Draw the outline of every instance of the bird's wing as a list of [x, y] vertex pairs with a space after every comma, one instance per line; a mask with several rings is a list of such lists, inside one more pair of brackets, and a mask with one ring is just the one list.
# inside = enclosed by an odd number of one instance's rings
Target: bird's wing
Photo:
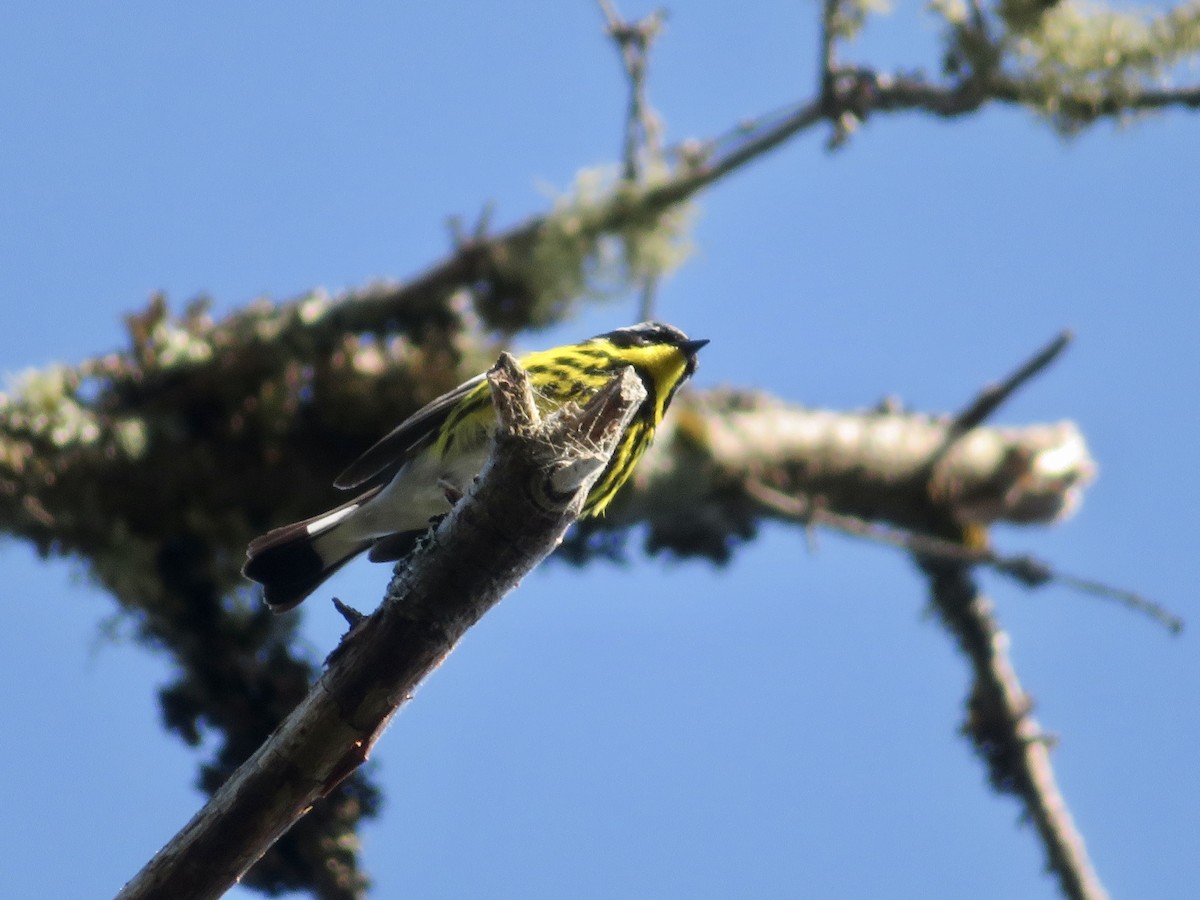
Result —
[[433, 440], [452, 409], [468, 394], [484, 381], [485, 375], [481, 373], [432, 401], [404, 421], [365, 452], [337, 477], [334, 484], [339, 490], [358, 487], [388, 469], [399, 466]]

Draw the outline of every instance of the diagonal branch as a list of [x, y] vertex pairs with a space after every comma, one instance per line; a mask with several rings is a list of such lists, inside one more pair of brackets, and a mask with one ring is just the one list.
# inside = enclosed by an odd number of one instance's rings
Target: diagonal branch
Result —
[[665, 10], [657, 10], [642, 20], [630, 23], [621, 17], [612, 0], [598, 0], [610, 36], [614, 40], [621, 57], [629, 87], [629, 96], [624, 131], [622, 159], [624, 181], [635, 182], [639, 179], [639, 156], [643, 147], [653, 153], [659, 149], [659, 127], [656, 114], [649, 105], [646, 94], [646, 78], [650, 47], [660, 31], [666, 16]]
[[819, 32], [818, 64], [817, 79], [822, 106], [834, 104], [834, 88], [837, 68], [835, 19], [838, 15], [840, 0], [823, 0]]
[[1096, 581], [1062, 573], [1043, 561], [1028, 555], [1002, 555], [990, 547], [967, 546], [961, 542], [868, 521], [855, 516], [835, 513], [806, 498], [786, 494], [751, 478], [745, 485], [747, 493], [776, 515], [807, 527], [820, 526], [850, 536], [901, 549], [919, 557], [967, 566], [985, 566], [1030, 588], [1056, 583], [1091, 595], [1113, 600], [1131, 610], [1145, 614], [1177, 635], [1183, 630], [1183, 620], [1159, 604], [1139, 594]]
[[582, 410], [567, 409], [542, 421], [537, 413], [524, 374], [506, 354], [489, 375], [501, 427], [488, 462], [474, 486], [395, 576], [378, 611], [355, 622], [310, 693], [248, 761], [213, 796], [207, 805], [119, 894], [125, 900], [159, 897], [216, 897], [233, 885], [276, 839], [363, 762], [387, 724], [428, 673], [441, 662], [467, 630], [554, 548], [578, 513], [593, 481], [601, 474], [621, 434], [646, 394], [641, 382], [628, 368]]
[[1001, 382], [984, 388], [970, 404], [955, 416], [953, 431], [960, 434], [970, 431], [991, 416], [1013, 394], [1057, 359], [1074, 338], [1070, 331], [1063, 331]]
[[[643, 179], [643, 153], [654, 163], [660, 162], [662, 126], [658, 116], [649, 103], [647, 96], [647, 72], [651, 45], [661, 30], [666, 14], [665, 10], [657, 10], [639, 22], [628, 22], [621, 18], [612, 0], [598, 0], [605, 19], [608, 33], [615, 43], [620, 54], [628, 84], [629, 97], [624, 129], [622, 160], [622, 180], [629, 185], [634, 185]], [[639, 321], [648, 321], [654, 318], [653, 311], [659, 276], [652, 272], [646, 274], [640, 286]]]
[[1084, 841], [1058, 788], [1050, 759], [1050, 742], [1032, 715], [1033, 700], [1024, 692], [1008, 654], [1009, 639], [996, 621], [990, 602], [978, 590], [967, 568], [956, 563], [925, 561], [921, 565], [930, 583], [934, 603], [942, 620], [971, 664], [974, 676], [963, 730], [987, 765], [991, 783], [997, 791], [1013, 794], [1022, 802], [1045, 847], [1048, 867], [1057, 876], [1063, 894], [1072, 900], [1103, 900], [1108, 896], [1087, 855]]

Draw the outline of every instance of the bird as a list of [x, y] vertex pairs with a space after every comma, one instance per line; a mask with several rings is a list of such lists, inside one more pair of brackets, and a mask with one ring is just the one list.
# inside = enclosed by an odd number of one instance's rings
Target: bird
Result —
[[[299, 604], [341, 567], [365, 551], [373, 562], [397, 561], [410, 553], [421, 535], [452, 507], [448, 495], [462, 492], [486, 462], [489, 440], [497, 425], [485, 374], [479, 374], [419, 409], [362, 454], [334, 481], [335, 488], [363, 490], [354, 499], [320, 515], [276, 528], [250, 542], [242, 574], [263, 586], [263, 600], [273, 612], [286, 612]], [[600, 516], [629, 477], [651, 440], [678, 388], [697, 371], [697, 352], [710, 341], [689, 339], [681, 330], [661, 322], [645, 322], [601, 334], [576, 344], [530, 353], [517, 361], [528, 374], [539, 411], [546, 414], [570, 402], [583, 405], [625, 367], [631, 367], [646, 389], [646, 396], [633, 415], [608, 464], [590, 490], [579, 517]]]

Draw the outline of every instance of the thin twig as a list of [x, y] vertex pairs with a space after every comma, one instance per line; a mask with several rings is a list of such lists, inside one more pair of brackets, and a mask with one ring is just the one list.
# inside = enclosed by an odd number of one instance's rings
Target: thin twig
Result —
[[1114, 600], [1128, 608], [1146, 615], [1162, 624], [1173, 634], [1181, 633], [1183, 621], [1159, 604], [1136, 593], [1096, 581], [1058, 572], [1048, 564], [1028, 555], [1004, 556], [989, 548], [975, 548], [931, 535], [883, 525], [845, 514], [834, 513], [807, 499], [789, 495], [752, 478], [744, 483], [747, 493], [777, 515], [808, 526], [822, 526], [843, 534], [902, 549], [916, 556], [947, 563], [957, 563], [970, 566], [983, 565], [1010, 577], [1031, 588], [1050, 583], [1057, 583], [1091, 595]]
[[1163, 624], [1173, 634], [1180, 634], [1184, 627], [1184, 620], [1158, 604], [1138, 594], [1108, 585], [1102, 582], [1061, 573], [1054, 573], [1053, 580], [1059, 583], [1079, 591], [1103, 598], [1111, 599], [1129, 608], [1143, 612]]
[[834, 85], [836, 74], [835, 26], [834, 20], [838, 12], [839, 0], [824, 0], [820, 26], [820, 41], [818, 59], [818, 82], [822, 106], [834, 104]]
[[1054, 362], [1074, 339], [1071, 330], [1064, 330], [1050, 342], [1000, 383], [986, 386], [971, 403], [954, 417], [952, 431], [957, 436], [963, 434], [981, 424], [1021, 387]]
[[629, 95], [622, 153], [624, 180], [631, 182], [637, 181], [640, 173], [639, 158], [643, 149], [653, 152], [658, 149], [658, 137], [654, 114], [646, 99], [646, 75], [650, 45], [660, 29], [666, 14], [659, 9], [641, 21], [630, 23], [622, 18], [611, 0], [597, 0], [605, 19], [607, 30], [617, 46], [629, 85]]
[[790, 107], [783, 112], [770, 115], [738, 126], [716, 141], [711, 142], [710, 146], [729, 145], [724, 152], [714, 153], [702, 164], [690, 165], [678, 176], [652, 189], [646, 199], [653, 205], [668, 205], [685, 199], [773, 149], [795, 135], [826, 119], [819, 100]]
[[985, 386], [968, 405], [953, 417], [942, 444], [930, 457], [927, 466], [929, 483], [932, 487], [937, 477], [939, 468], [953, 447], [966, 435], [979, 426], [1023, 386], [1057, 359], [1074, 338], [1070, 330], [1064, 330], [999, 383]]
[[1038, 722], [1032, 717], [1033, 701], [1023, 690], [1007, 651], [1009, 640], [994, 616], [992, 605], [978, 590], [966, 566], [926, 559], [921, 563], [929, 579], [934, 604], [972, 666], [974, 676], [964, 730], [987, 765], [991, 783], [996, 790], [1018, 796], [1035, 825], [1045, 849], [1049, 869], [1057, 875], [1063, 894], [1072, 900], [1105, 900], [1108, 895], [1090, 861], [1082, 836], [1057, 785], [1050, 757], [1050, 746]]
[[638, 179], [638, 152], [639, 138], [638, 133], [641, 116], [641, 91], [644, 80], [644, 66], [639, 59], [628, 25], [620, 16], [611, 0], [597, 0], [605, 18], [609, 35], [614, 39], [622, 60], [626, 76], [629, 82], [629, 97], [623, 137], [622, 153], [623, 179], [632, 183]]
[[[660, 9], [639, 22], [629, 23], [622, 18], [611, 0], [597, 0], [606, 21], [607, 31], [614, 41], [620, 54], [629, 86], [629, 98], [624, 130], [622, 161], [624, 180], [632, 184], [640, 181], [643, 153], [656, 156], [661, 153], [656, 115], [648, 103], [646, 93], [646, 77], [650, 46], [661, 27], [666, 14]], [[654, 318], [653, 311], [657, 288], [658, 278], [651, 273], [642, 280], [639, 304], [639, 321], [648, 321]]]

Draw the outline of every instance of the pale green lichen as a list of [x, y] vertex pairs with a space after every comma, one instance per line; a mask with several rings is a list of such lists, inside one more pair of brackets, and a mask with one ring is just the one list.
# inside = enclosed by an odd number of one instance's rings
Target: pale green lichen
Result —
[[1081, 0], [1065, 0], [1043, 16], [1036, 36], [1029, 39], [1021, 47], [1038, 66], [1060, 73], [1070, 73], [1073, 77], [1106, 76], [1123, 73], [1157, 76], [1183, 55], [1194, 53], [1200, 48], [1200, 3], [1185, 4], [1164, 13], [1120, 12]]
[[380, 345], [374, 342], [362, 342], [354, 348], [349, 357], [351, 367], [358, 374], [368, 376], [380, 376], [387, 370], [389, 363], [388, 356]]
[[[107, 436], [119, 452], [127, 458], [136, 458], [144, 454], [148, 441], [145, 425], [140, 419], [125, 419], [108, 424], [85, 403], [78, 400], [81, 378], [79, 371], [60, 364], [54, 364], [42, 369], [29, 369], [11, 378], [9, 390], [0, 394], [0, 418], [8, 435], [22, 435], [46, 441], [58, 448], [94, 446]], [[0, 442], [0, 463], [12, 468], [21, 468], [27, 451], [7, 442]]]
[[209, 340], [196, 334], [191, 330], [181, 327], [164, 317], [153, 326], [150, 336], [160, 367], [167, 368], [180, 364], [205, 362], [211, 358], [213, 351]]
[[[988, 24], [1002, 27], [981, 32], [975, 26], [971, 6], [964, 0], [930, 0], [928, 8], [948, 25], [946, 59], [952, 62], [967, 59], [976, 72], [998, 67], [1008, 86], [1015, 86], [1020, 100], [1053, 122], [1065, 134], [1075, 133], [1103, 115], [1114, 115], [1121, 121], [1141, 112], [1146, 91], [1170, 87], [1168, 76], [1183, 63], [1195, 63], [1200, 52], [1200, 0], [1191, 0], [1166, 11], [1119, 10], [1088, 0], [999, 0], [987, 18]], [[950, 64], [947, 71], [954, 75], [958, 69]]]
[[0, 414], [10, 432], [22, 432], [47, 440], [55, 446], [62, 447], [72, 444], [87, 445], [95, 443], [101, 436], [101, 427], [94, 413], [78, 402], [74, 395], [79, 383], [78, 373], [64, 365], [52, 365], [40, 370], [28, 369], [12, 379], [12, 387], [10, 391], [0, 395]]
[[1194, 0], [1165, 12], [1119, 11], [1082, 0], [1065, 0], [1040, 16], [1036, 25], [1022, 30], [1014, 44], [1013, 59], [1022, 71], [1028, 99], [1067, 133], [1089, 124], [1102, 111], [1132, 111], [1137, 97], [1148, 88], [1164, 86], [1169, 69], [1200, 52], [1200, 2]]
[[303, 324], [308, 325], [314, 324], [318, 320], [331, 308], [332, 300], [324, 290], [316, 290], [300, 301], [297, 307], [297, 317]]
[[968, 8], [965, 0], [931, 0], [927, 5], [928, 10], [948, 23], [953, 26], [961, 26], [966, 24], [968, 15]]
[[127, 419], [116, 423], [113, 428], [113, 437], [124, 456], [130, 459], [139, 459], [145, 452], [148, 445], [148, 437], [145, 423], [139, 419]]
[[871, 15], [883, 15], [891, 12], [891, 0], [840, 0], [831, 7], [829, 18], [825, 25], [831, 37], [844, 41], [853, 39], [859, 35]]
[[641, 180], [635, 183], [622, 179], [615, 165], [581, 170], [570, 192], [555, 199], [553, 210], [539, 229], [531, 254], [525, 259], [510, 261], [515, 267], [528, 267], [518, 275], [531, 287], [537, 309], [556, 317], [563, 314], [575, 298], [606, 299], [626, 292], [648, 279], [661, 277], [680, 265], [691, 253], [690, 232], [692, 217], [691, 205], [681, 201], [662, 209], [649, 201], [654, 188], [667, 180], [671, 172], [664, 166], [647, 164]]

